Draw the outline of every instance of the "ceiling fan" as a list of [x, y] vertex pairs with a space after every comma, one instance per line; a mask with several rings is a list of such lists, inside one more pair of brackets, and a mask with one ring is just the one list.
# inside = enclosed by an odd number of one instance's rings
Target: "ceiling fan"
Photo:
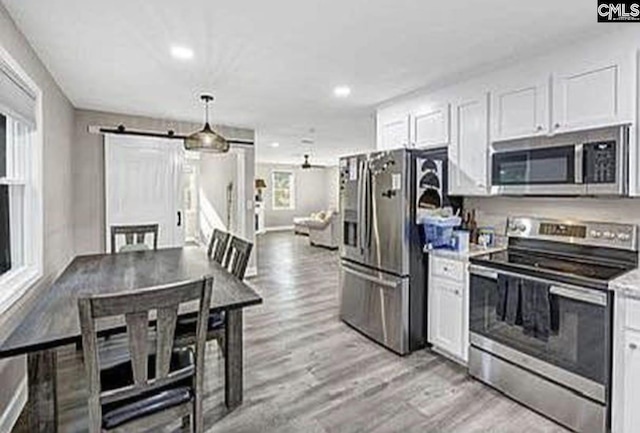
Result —
[[[309, 136], [301, 138], [301, 144], [311, 150], [311, 149], [315, 142], [314, 135], [315, 137], [315, 128], [309, 128]], [[313, 165], [309, 162], [310, 154], [304, 154], [304, 160], [301, 166], [302, 169], [325, 168], [325, 166], [319, 165]]]
[[321, 165], [312, 165], [309, 161], [309, 157], [311, 157], [307, 154], [305, 154], [304, 157], [304, 161], [301, 166], [302, 169], [322, 168], [325, 168], [325, 166]]

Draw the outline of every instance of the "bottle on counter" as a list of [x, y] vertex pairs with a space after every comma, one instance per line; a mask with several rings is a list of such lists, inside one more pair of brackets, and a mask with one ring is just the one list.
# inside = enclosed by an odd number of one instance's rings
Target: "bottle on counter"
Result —
[[460, 228], [462, 230], [468, 231], [469, 227], [470, 215], [470, 213], [466, 212], [464, 214]]
[[470, 217], [468, 225], [468, 230], [470, 233], [470, 242], [474, 244], [478, 244], [478, 226], [477, 224], [475, 210], [470, 211]]

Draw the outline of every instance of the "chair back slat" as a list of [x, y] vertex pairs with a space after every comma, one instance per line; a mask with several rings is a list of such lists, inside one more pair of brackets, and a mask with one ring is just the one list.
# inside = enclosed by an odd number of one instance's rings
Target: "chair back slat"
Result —
[[250, 256], [253, 244], [249, 242], [234, 236], [231, 240], [225, 259], [223, 266], [236, 277], [242, 280], [244, 277]]
[[111, 253], [114, 254], [117, 252], [116, 243], [116, 237], [120, 235], [124, 235], [125, 243], [127, 245], [134, 245], [134, 239], [136, 244], [145, 244], [145, 239], [147, 234], [152, 234], [153, 250], [157, 250], [158, 232], [159, 224], [148, 224], [146, 225], [117, 225], [111, 226]]
[[131, 358], [133, 377], [135, 385], [145, 385], [148, 379], [148, 336], [149, 320], [148, 311], [139, 311], [125, 314], [129, 344], [129, 350]]
[[178, 310], [179, 305], [175, 304], [171, 306], [158, 309], [157, 316], [157, 343], [156, 366], [156, 378], [164, 378], [169, 374], [170, 368], [171, 355], [173, 347]]
[[218, 229], [214, 229], [208, 248], [208, 257], [212, 259], [217, 263], [222, 264], [224, 260], [227, 250], [229, 243], [230, 237], [231, 237], [229, 233], [222, 231]]
[[[100, 404], [123, 400], [174, 383], [194, 374], [201, 379], [196, 385], [201, 387], [201, 380], [213, 278], [211, 276], [200, 279], [117, 294], [80, 297], [78, 301], [79, 313], [82, 335], [85, 366], [89, 380], [90, 398], [90, 413], [93, 418], [101, 414]], [[123, 316], [126, 323], [133, 378], [133, 383], [121, 388], [103, 391], [100, 381], [100, 366], [97, 341], [97, 320]], [[196, 364], [174, 371], [170, 371], [176, 322], [180, 305], [199, 301], [195, 348], [196, 354]], [[156, 359], [154, 376], [150, 378], [149, 355], [153, 332], [149, 320], [154, 318], [152, 312], [155, 312], [155, 349]]]

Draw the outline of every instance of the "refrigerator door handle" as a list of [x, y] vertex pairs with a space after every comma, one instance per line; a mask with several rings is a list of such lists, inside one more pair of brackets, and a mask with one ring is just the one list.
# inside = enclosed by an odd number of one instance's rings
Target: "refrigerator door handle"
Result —
[[347, 273], [351, 274], [357, 277], [388, 288], [394, 289], [400, 286], [398, 282], [389, 281], [358, 271], [343, 265], [343, 270]]
[[373, 203], [372, 190], [373, 184], [372, 186], [371, 172], [369, 168], [365, 165], [365, 213], [364, 211], [365, 219], [365, 226], [364, 224], [365, 232], [365, 249], [368, 250], [371, 248], [372, 225], [371, 227], [373, 217], [372, 210]]
[[364, 249], [367, 250], [371, 247], [370, 232], [371, 223], [370, 219], [369, 210], [371, 203], [370, 174], [366, 164], [366, 162], [362, 174], [364, 178], [363, 182], [364, 186], [364, 198], [363, 202], [364, 212], [361, 213], [364, 217], [364, 223], [362, 226], [363, 230], [363, 235], [362, 239], [363, 241]]
[[364, 219], [363, 215], [364, 209], [363, 203], [364, 197], [363, 185], [364, 175], [364, 162], [361, 161], [358, 166], [357, 199], [358, 200], [357, 211], [358, 214], [357, 221], [358, 226], [357, 243], [361, 253], [364, 248], [363, 237], [364, 231], [363, 227], [364, 223]]

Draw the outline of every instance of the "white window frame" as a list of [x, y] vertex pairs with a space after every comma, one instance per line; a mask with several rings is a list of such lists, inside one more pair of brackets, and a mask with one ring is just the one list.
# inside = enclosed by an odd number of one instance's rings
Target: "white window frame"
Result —
[[[30, 169], [30, 179], [23, 180], [33, 186], [30, 203], [25, 203], [25, 212], [24, 216], [25, 226], [24, 238], [25, 260], [26, 264], [16, 269], [12, 269], [0, 276], [0, 315], [8, 309], [43, 277], [43, 243], [44, 235], [43, 212], [43, 101], [41, 89], [4, 48], [0, 45], [0, 58], [35, 96], [35, 128], [32, 134], [33, 157]], [[10, 183], [15, 180], [6, 178], [3, 183]]]
[[[282, 169], [276, 169], [271, 171], [271, 182], [272, 186], [271, 191], [271, 202], [273, 210], [295, 210], [295, 206], [296, 202], [295, 197], [295, 175], [294, 171], [290, 170]], [[277, 206], [275, 196], [276, 198], [275, 190], [276, 192], [275, 181], [275, 173], [285, 173], [290, 175], [290, 201], [289, 206]]]

